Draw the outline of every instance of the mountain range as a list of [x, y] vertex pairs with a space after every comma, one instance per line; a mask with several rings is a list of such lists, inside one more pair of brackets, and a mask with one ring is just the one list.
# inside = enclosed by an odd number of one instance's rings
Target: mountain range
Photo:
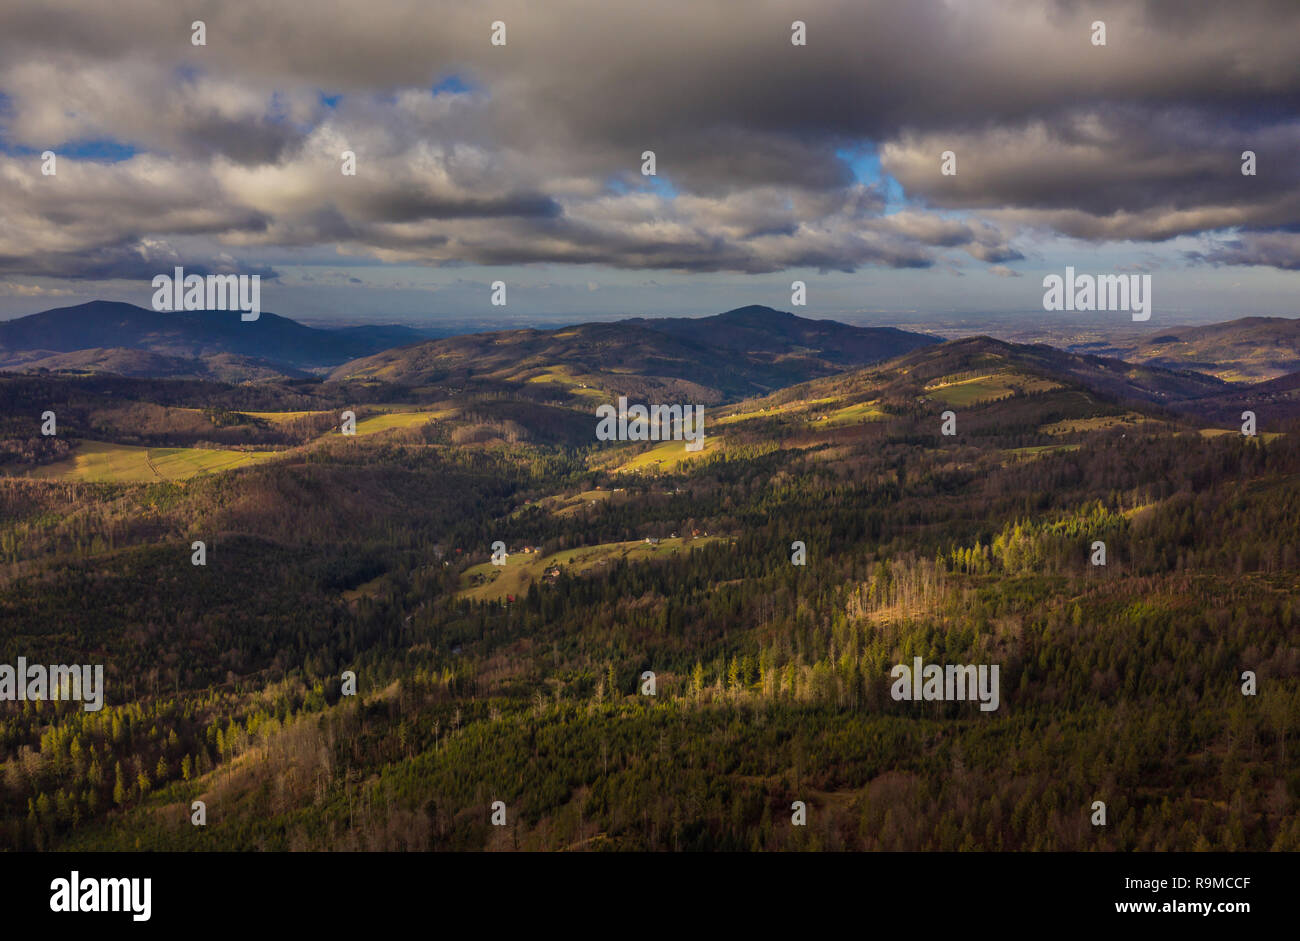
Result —
[[1076, 345], [1070, 349], [1173, 369], [1188, 369], [1207, 373], [1233, 382], [1258, 382], [1300, 371], [1300, 320], [1275, 317], [1248, 317], [1221, 323], [1199, 326], [1177, 326], [1161, 330], [1158, 334], [1125, 332], [1115, 334], [1105, 341]]
[[472, 380], [559, 386], [572, 390], [594, 389], [609, 394], [660, 396], [710, 403], [756, 395], [852, 367], [876, 363], [914, 349], [939, 343], [934, 337], [890, 328], [863, 328], [826, 320], [813, 320], [765, 307], [750, 306], [699, 319], [632, 319], [609, 323], [591, 323], [551, 330], [514, 330], [434, 340], [385, 352], [344, 364], [329, 374], [335, 380], [377, 380], [405, 386], [464, 385]]
[[1111, 342], [1064, 350], [1041, 344], [1014, 344], [979, 336], [944, 343], [929, 335], [888, 327], [859, 327], [753, 305], [699, 318], [634, 318], [545, 329], [516, 329], [442, 337], [399, 325], [321, 329], [270, 313], [245, 323], [236, 312], [162, 313], [120, 302], [96, 301], [0, 323], [0, 371], [115, 375], [142, 378], [187, 378], [238, 384], [316, 378], [337, 383], [445, 391], [518, 392], [529, 398], [571, 403], [623, 395], [657, 401], [691, 401], [712, 405], [760, 396], [809, 381], [880, 364], [916, 380], [1014, 360], [1016, 372], [1072, 381], [1116, 401], [1203, 412], [1208, 419], [1227, 420], [1240, 408], [1264, 407], [1289, 414], [1300, 409], [1300, 321], [1258, 317], [1201, 327], [1173, 328], [1158, 335], [1116, 335]]
[[254, 322], [241, 321], [238, 312], [162, 313], [119, 302], [97, 301], [0, 323], [0, 370], [110, 373], [141, 377], [196, 378], [240, 382], [320, 374], [332, 379], [376, 380], [399, 385], [523, 382], [595, 387], [618, 393], [652, 392], [695, 397], [707, 402], [756, 394], [847, 368], [881, 361], [939, 340], [926, 335], [889, 328], [863, 328], [751, 306], [700, 319], [633, 319], [544, 330], [517, 329], [436, 339], [406, 326], [375, 326], [320, 330], [268, 312]]

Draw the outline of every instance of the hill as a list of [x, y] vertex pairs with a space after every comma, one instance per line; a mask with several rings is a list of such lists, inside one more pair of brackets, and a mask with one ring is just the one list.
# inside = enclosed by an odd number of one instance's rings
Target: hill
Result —
[[883, 366], [915, 380], [933, 381], [964, 370], [1011, 364], [1029, 374], [1050, 379], [1075, 381], [1098, 393], [1120, 401], [1167, 405], [1189, 401], [1224, 392], [1231, 387], [1224, 381], [1189, 370], [1176, 370], [1150, 365], [1136, 365], [1105, 356], [1067, 352], [1042, 344], [1017, 344], [980, 336], [949, 342], [901, 357]]
[[61, 353], [39, 350], [26, 351], [0, 356], [0, 369], [23, 372], [45, 372], [84, 375], [104, 373], [126, 377], [155, 378], [181, 378], [236, 383], [288, 378], [306, 378], [310, 373], [287, 365], [273, 363], [261, 358], [224, 353], [203, 357], [174, 356], [143, 350], [118, 348], [106, 349], [93, 348]]
[[861, 328], [829, 320], [810, 319], [758, 305], [750, 305], [712, 316], [699, 318], [633, 318], [619, 322], [660, 332], [689, 342], [753, 354], [764, 353], [781, 356], [800, 355], [844, 366], [862, 365], [892, 358], [917, 348], [940, 342], [937, 338], [893, 328]]
[[1248, 317], [1227, 322], [1203, 326], [1176, 327], [1164, 329], [1157, 335], [1130, 333], [1119, 334], [1103, 344], [1089, 344], [1088, 351], [1130, 361], [1173, 369], [1191, 369], [1231, 381], [1255, 382], [1272, 379], [1300, 370], [1300, 320], [1274, 317]]
[[865, 329], [827, 321], [814, 321], [762, 307], [749, 307], [702, 319], [626, 320], [613, 323], [592, 323], [550, 330], [513, 330], [430, 341], [349, 362], [330, 373], [332, 380], [377, 380], [406, 386], [498, 384], [546, 386], [577, 400], [603, 400], [620, 395], [711, 404], [764, 393], [812, 378], [889, 358], [900, 351], [937, 343], [932, 337], [891, 329]]
[[1246, 386], [1234, 386], [1220, 393], [1189, 403], [1188, 408], [1194, 408], [1198, 415], [1208, 421], [1228, 427], [1240, 425], [1242, 412], [1248, 410], [1255, 411], [1260, 429], [1275, 429], [1281, 424], [1300, 417], [1300, 372], [1294, 372], [1268, 381]]
[[[0, 323], [0, 368], [23, 365], [34, 351], [42, 351], [47, 356], [89, 350], [137, 350], [180, 359], [203, 359], [225, 355], [248, 357], [257, 364], [288, 367], [281, 372], [289, 376], [300, 370], [320, 370], [394, 345], [396, 341], [415, 342], [425, 337], [421, 332], [405, 327], [358, 327], [332, 331], [310, 327], [272, 313], [263, 312], [257, 321], [242, 321], [238, 311], [160, 312], [120, 302], [96, 301], [47, 311]], [[166, 371], [175, 368], [175, 364], [160, 360], [153, 364]]]

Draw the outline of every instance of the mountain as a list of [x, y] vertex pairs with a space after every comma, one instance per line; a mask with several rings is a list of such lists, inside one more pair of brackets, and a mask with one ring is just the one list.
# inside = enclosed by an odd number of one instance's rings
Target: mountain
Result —
[[1300, 371], [1253, 385], [1233, 386], [1217, 394], [1195, 401], [1194, 409], [1199, 418], [1232, 428], [1240, 424], [1242, 411], [1255, 411], [1260, 431], [1276, 431], [1282, 424], [1300, 417]]
[[338, 330], [325, 330], [306, 326], [284, 317], [263, 311], [257, 321], [241, 321], [239, 311], [159, 312], [120, 302], [96, 301], [47, 311], [0, 323], [0, 368], [19, 365], [32, 358], [21, 354], [42, 351], [47, 355], [92, 350], [135, 350], [191, 360], [227, 355], [251, 358], [257, 365], [287, 367], [281, 374], [292, 375], [299, 370], [319, 370], [404, 342], [419, 342], [425, 335], [406, 327], [357, 327]]
[[874, 448], [889, 440], [921, 441], [936, 435], [941, 417], [951, 410], [965, 442], [1010, 435], [1031, 447], [1078, 433], [1143, 425], [1188, 429], [1205, 424], [1201, 402], [1237, 387], [1197, 373], [1131, 365], [1118, 360], [1066, 352], [1042, 345], [1017, 344], [980, 336], [928, 346], [880, 364], [823, 377], [722, 408], [714, 419], [714, 428], [754, 446], [773, 441], [783, 448], [804, 448], [826, 443]]
[[937, 338], [893, 328], [860, 328], [829, 320], [814, 320], [762, 306], [750, 305], [712, 316], [699, 318], [633, 318], [619, 322], [661, 332], [685, 341], [753, 354], [806, 355], [844, 366], [857, 366], [892, 358], [916, 348], [940, 342]]
[[0, 359], [0, 368], [25, 372], [67, 373], [80, 375], [106, 373], [125, 377], [198, 379], [232, 383], [252, 382], [285, 378], [305, 378], [311, 374], [283, 364], [277, 364], [258, 358], [228, 353], [221, 353], [201, 358], [174, 356], [143, 350], [118, 348], [106, 349], [93, 348], [66, 353], [54, 353], [42, 350], [27, 351], [11, 354]]
[[[1203, 326], [1174, 327], [1162, 330], [1155, 336], [1130, 332], [1116, 335], [1104, 343], [1087, 343], [1086, 351], [1136, 362], [1173, 369], [1191, 369], [1231, 381], [1255, 382], [1272, 379], [1300, 370], [1300, 319], [1269, 317], [1248, 317], [1227, 322]], [[1074, 347], [1082, 352], [1086, 347]]]
[[912, 353], [883, 365], [888, 369], [909, 376], [911, 380], [930, 382], [967, 371], [1010, 369], [1054, 381], [1073, 381], [1093, 391], [1122, 402], [1170, 405], [1188, 402], [1227, 391], [1231, 386], [1222, 380], [1186, 369], [1170, 369], [1152, 365], [1137, 365], [1109, 357], [1063, 351], [1044, 344], [1019, 344], [979, 336], [949, 342]]
[[707, 318], [632, 319], [609, 323], [592, 323], [549, 330], [513, 330], [436, 340], [381, 353], [342, 365], [330, 374], [330, 379], [371, 379], [411, 386], [499, 383], [560, 387], [579, 397], [606, 395], [651, 396], [709, 404], [761, 394], [813, 378], [886, 359], [903, 351], [938, 343], [934, 338], [892, 329], [865, 329], [827, 321], [815, 321], [763, 307], [745, 307]]

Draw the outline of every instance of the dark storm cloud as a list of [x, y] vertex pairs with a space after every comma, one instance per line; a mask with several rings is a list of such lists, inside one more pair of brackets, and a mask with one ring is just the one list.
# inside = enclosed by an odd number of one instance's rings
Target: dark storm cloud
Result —
[[1222, 241], [1207, 251], [1186, 253], [1191, 260], [1213, 264], [1263, 266], [1295, 271], [1300, 269], [1300, 236], [1292, 232], [1281, 231], [1277, 232], [1245, 232], [1238, 238]]
[[[864, 265], [923, 267], [963, 254], [991, 265], [1019, 259], [1018, 233], [1047, 232], [1095, 240], [1152, 240], [1233, 230], [1252, 232], [1206, 246], [1197, 261], [1294, 266], [1293, 242], [1270, 235], [1300, 218], [1299, 5], [1291, 0], [1212, 2], [967, 0], [756, 2], [673, 0], [647, 5], [506, 0], [492, 7], [413, 0], [319, 0], [311, 3], [136, 0], [111, 5], [85, 0], [19, 1], [0, 10], [0, 90], [10, 102], [0, 129], [0, 256], [11, 273], [136, 270], [136, 258], [182, 237], [207, 236], [212, 257], [286, 247], [424, 264], [566, 262], [697, 271], [774, 271], [797, 265], [848, 271]], [[139, 152], [124, 163], [81, 168], [68, 157], [56, 179], [36, 176], [38, 161], [20, 154], [89, 139], [115, 140]], [[899, 180], [908, 199], [900, 213], [837, 155], [877, 145], [883, 170]], [[644, 150], [657, 154], [657, 186], [639, 174]], [[789, 44], [793, 19], [807, 23], [808, 47]], [[207, 47], [190, 45], [190, 21], [207, 23]], [[1257, 152], [1258, 176], [1240, 175], [1242, 150]], [[507, 46], [489, 44], [490, 23], [507, 23]], [[433, 95], [431, 89], [453, 74], [466, 90]], [[944, 150], [957, 153], [958, 175], [938, 173]], [[357, 154], [357, 176], [338, 172], [344, 150]], [[1107, 46], [1089, 42], [1093, 20], [1106, 22]]]
[[440, 198], [420, 193], [383, 191], [366, 203], [363, 209], [369, 218], [399, 222], [426, 219], [497, 218], [513, 217], [520, 218], [548, 218], [560, 215], [562, 211], [560, 204], [548, 196], [534, 193], [509, 193], [499, 197]]

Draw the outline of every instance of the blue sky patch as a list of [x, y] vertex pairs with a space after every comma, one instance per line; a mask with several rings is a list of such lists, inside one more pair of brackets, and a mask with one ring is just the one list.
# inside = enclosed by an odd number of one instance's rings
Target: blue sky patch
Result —
[[433, 95], [446, 94], [462, 94], [473, 90], [473, 86], [465, 81], [458, 75], [453, 74], [443, 78], [432, 86], [431, 90]]

